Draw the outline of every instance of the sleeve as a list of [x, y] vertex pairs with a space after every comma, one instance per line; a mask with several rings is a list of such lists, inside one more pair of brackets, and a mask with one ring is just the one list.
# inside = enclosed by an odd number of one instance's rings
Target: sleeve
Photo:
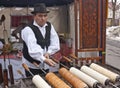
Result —
[[60, 50], [60, 44], [58, 35], [54, 28], [52, 24], [51, 23], [51, 28], [50, 41], [50, 47], [49, 45], [47, 53], [49, 53], [51, 55], [55, 53]]
[[31, 57], [36, 60], [40, 61], [42, 64], [45, 59], [46, 59], [43, 55], [44, 50], [37, 44], [37, 39], [36, 41], [35, 35], [31, 28], [30, 27], [26, 27], [22, 30], [21, 35], [21, 36], [23, 40], [26, 44], [28, 48], [28, 52]]

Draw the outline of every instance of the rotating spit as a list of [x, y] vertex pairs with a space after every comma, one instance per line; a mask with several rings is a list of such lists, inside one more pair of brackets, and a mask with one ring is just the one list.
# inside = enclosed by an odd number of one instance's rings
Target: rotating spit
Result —
[[109, 78], [94, 70], [87, 66], [82, 66], [80, 70], [85, 73], [97, 80], [102, 84], [105, 86], [108, 86], [109, 85], [113, 87], [114, 88], [120, 88], [118, 87], [112, 83], [110, 79]]

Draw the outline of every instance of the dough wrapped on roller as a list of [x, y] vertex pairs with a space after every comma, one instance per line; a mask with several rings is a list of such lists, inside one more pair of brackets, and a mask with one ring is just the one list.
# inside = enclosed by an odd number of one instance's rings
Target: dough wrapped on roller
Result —
[[111, 79], [109, 79], [109, 78], [101, 74], [87, 66], [82, 66], [81, 69], [81, 71], [87, 74], [100, 82], [101, 84], [106, 85], [106, 82]]
[[59, 68], [59, 74], [67, 81], [74, 87], [72, 88], [88, 88], [87, 84], [86, 84], [77, 77], [70, 72], [65, 68], [61, 68], [60, 70]]
[[99, 83], [99, 82], [88, 75], [83, 72], [79, 70], [74, 67], [71, 67], [70, 70], [70, 72], [82, 80], [91, 87], [94, 88], [96, 88], [98, 83]]
[[[45, 77], [46, 79], [49, 83], [51, 85], [55, 88], [72, 88], [66, 84], [66, 83], [53, 73], [51, 72], [47, 73], [47, 75]], [[45, 88], [47, 88], [46, 86]]]
[[105, 68], [104, 68], [97, 64], [93, 63], [90, 65], [90, 69], [91, 68], [100, 73], [110, 78], [110, 80], [114, 81], [113, 82], [117, 81], [118, 78], [120, 78], [120, 76], [117, 74]]
[[43, 78], [38, 75], [34, 75], [36, 76], [33, 76], [32, 81], [36, 86], [38, 88], [51, 88], [51, 87]]

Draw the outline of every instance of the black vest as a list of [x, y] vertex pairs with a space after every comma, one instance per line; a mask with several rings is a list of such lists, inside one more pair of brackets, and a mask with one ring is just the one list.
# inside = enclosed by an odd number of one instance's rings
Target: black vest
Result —
[[[37, 44], [41, 46], [42, 50], [43, 49], [46, 47], [47, 50], [50, 44], [50, 38], [51, 24], [48, 22], [47, 21], [48, 26], [46, 26], [46, 31], [45, 38], [43, 37], [40, 31], [37, 26], [36, 26], [32, 24], [28, 24], [28, 25], [32, 30], [34, 33], [37, 40]], [[41, 62], [39, 61], [34, 59], [30, 56], [28, 52], [28, 48], [25, 42], [23, 40], [23, 55], [25, 58], [26, 59], [30, 62], [32, 63], [35, 62], [38, 64]], [[34, 48], [34, 47], [33, 46], [33, 48]]]

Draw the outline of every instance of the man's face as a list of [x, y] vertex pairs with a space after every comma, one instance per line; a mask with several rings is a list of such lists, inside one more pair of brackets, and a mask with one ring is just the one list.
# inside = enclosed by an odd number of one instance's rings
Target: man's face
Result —
[[46, 23], [47, 19], [47, 13], [36, 13], [34, 16], [35, 21], [36, 21], [39, 26], [42, 26]]

